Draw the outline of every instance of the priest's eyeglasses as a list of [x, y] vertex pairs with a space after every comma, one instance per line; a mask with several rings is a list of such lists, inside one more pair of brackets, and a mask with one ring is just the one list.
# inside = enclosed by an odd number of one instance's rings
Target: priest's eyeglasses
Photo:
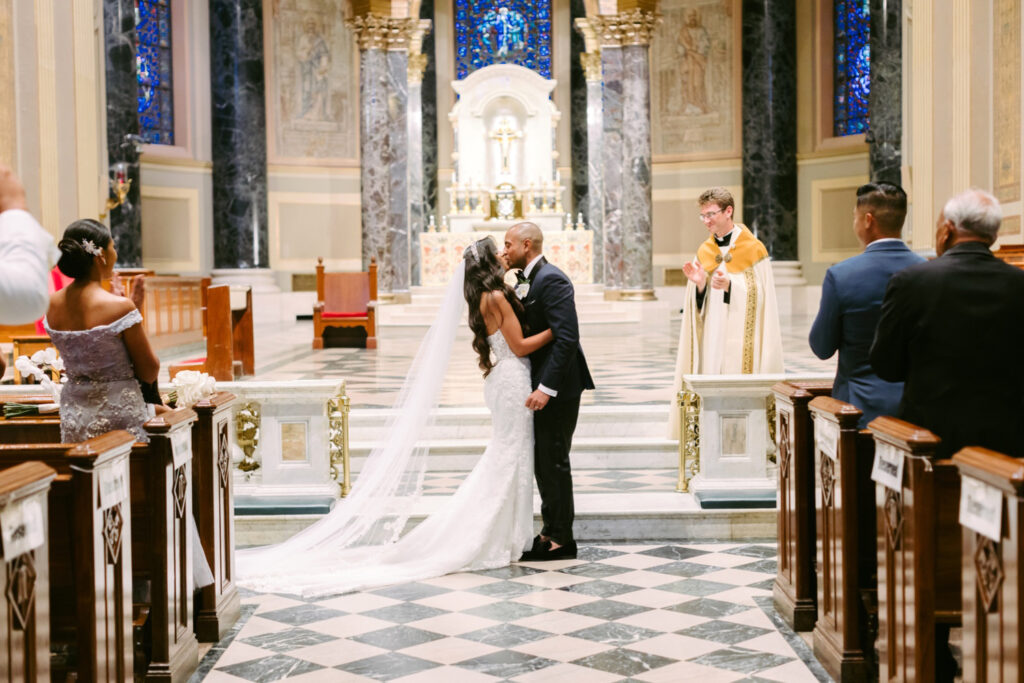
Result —
[[706, 222], [711, 220], [717, 215], [724, 212], [720, 209], [718, 210], [710, 211], [703, 213], [699, 213], [699, 219]]

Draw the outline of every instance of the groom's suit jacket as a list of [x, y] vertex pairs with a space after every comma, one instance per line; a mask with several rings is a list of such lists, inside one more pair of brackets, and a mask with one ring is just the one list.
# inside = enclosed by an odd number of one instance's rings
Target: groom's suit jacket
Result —
[[595, 388], [579, 340], [579, 330], [572, 283], [562, 271], [542, 257], [530, 274], [529, 290], [523, 301], [526, 313], [526, 320], [530, 335], [539, 333], [550, 328], [554, 335], [554, 340], [530, 355], [532, 388], [537, 390], [539, 383], [558, 392], [556, 399], [579, 397], [583, 390]]

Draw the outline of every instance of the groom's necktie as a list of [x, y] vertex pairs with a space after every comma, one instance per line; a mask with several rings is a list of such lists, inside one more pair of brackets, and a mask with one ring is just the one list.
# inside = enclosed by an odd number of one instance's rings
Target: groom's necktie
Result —
[[524, 271], [520, 269], [515, 271], [515, 275], [518, 283], [524, 283], [529, 281], [524, 275]]

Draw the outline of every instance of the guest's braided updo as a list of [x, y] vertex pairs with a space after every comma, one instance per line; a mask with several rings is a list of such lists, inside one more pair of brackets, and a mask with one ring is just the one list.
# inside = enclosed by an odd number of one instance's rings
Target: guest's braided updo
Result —
[[504, 269], [498, 258], [497, 249], [494, 242], [489, 236], [469, 245], [463, 253], [465, 264], [465, 274], [464, 295], [469, 307], [468, 318], [469, 325], [474, 334], [472, 345], [479, 356], [479, 365], [485, 377], [489, 374], [494, 365], [491, 359], [486, 323], [480, 309], [481, 298], [493, 291], [502, 291], [522, 325], [524, 309], [514, 292], [504, 281]]
[[82, 219], [74, 222], [67, 227], [62, 238], [58, 244], [61, 254], [57, 266], [64, 275], [76, 279], [86, 278], [90, 275], [96, 253], [90, 252], [90, 247], [94, 252], [106, 249], [112, 239], [109, 229], [104, 225], [93, 219]]

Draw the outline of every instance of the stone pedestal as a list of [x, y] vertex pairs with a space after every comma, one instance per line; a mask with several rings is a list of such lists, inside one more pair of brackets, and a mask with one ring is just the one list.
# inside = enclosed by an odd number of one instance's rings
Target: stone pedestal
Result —
[[[106, 102], [107, 148], [111, 179], [129, 181], [130, 188], [122, 204], [110, 211], [110, 226], [118, 256], [118, 265], [122, 267], [142, 267], [141, 239], [140, 170], [137, 144], [139, 140], [138, 103], [139, 90], [135, 52], [135, 10], [133, 0], [103, 0]], [[57, 134], [52, 130], [45, 134]]]
[[264, 268], [268, 266], [266, 120], [264, 85], [262, 0], [210, 0], [210, 41], [213, 183], [214, 264], [218, 268]]
[[796, 211], [797, 207], [796, 127], [795, 0], [744, 0], [742, 9], [743, 195], [743, 221], [765, 245], [774, 260], [798, 260]]
[[870, 0], [870, 63], [869, 128], [867, 139], [870, 145], [870, 176], [873, 181], [884, 181], [901, 185], [902, 92], [902, 0]]

